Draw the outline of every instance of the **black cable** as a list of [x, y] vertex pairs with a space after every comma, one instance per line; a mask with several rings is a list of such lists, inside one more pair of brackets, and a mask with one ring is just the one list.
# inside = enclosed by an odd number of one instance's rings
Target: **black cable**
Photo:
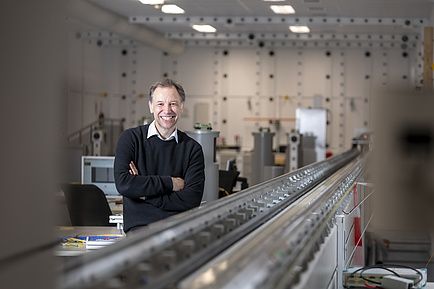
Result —
[[363, 267], [358, 269], [350, 274], [345, 280], [345, 284], [342, 286], [345, 288], [350, 288], [347, 285], [347, 283], [348, 279], [352, 278], [356, 273], [362, 270], [364, 270], [362, 269], [370, 266], [365, 266], [367, 267]]
[[391, 272], [393, 274], [398, 277], [402, 277], [401, 276], [392, 270], [388, 268], [378, 267], [373, 267], [369, 268], [364, 268], [360, 273], [360, 278], [361, 278], [366, 281], [371, 283], [380, 285], [383, 283], [376, 281], [370, 280], [363, 276], [363, 273], [368, 270], [377, 268], [385, 270]]
[[392, 273], [398, 277], [402, 277], [400, 275], [391, 269], [386, 267], [399, 268], [403, 268], [412, 270], [416, 272], [420, 277], [420, 279], [416, 282], [414, 282], [414, 285], [416, 285], [422, 281], [423, 277], [422, 273], [418, 270], [412, 267], [404, 265], [394, 264], [379, 264], [375, 265], [371, 265], [360, 268], [350, 274], [345, 280], [344, 288], [351, 288], [347, 286], [347, 281], [357, 273], [360, 272], [360, 278], [361, 278], [366, 281], [371, 283], [381, 285], [381, 282], [374, 281], [370, 280], [363, 276], [363, 273], [368, 270], [376, 268], [381, 269], [388, 271]]
[[376, 268], [392, 267], [399, 268], [403, 268], [412, 270], [416, 272], [420, 277], [420, 279], [416, 282], [414, 282], [414, 285], [416, 285], [422, 281], [423, 280], [423, 276], [421, 272], [418, 270], [410, 266], [397, 264], [382, 264], [380, 265], [372, 265], [375, 266], [379, 266]]

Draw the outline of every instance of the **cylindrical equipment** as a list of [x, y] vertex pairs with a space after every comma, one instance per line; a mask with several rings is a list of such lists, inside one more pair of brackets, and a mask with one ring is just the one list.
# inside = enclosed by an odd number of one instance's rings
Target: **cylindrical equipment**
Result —
[[264, 166], [274, 166], [274, 160], [272, 148], [273, 146], [273, 137], [276, 133], [266, 132], [255, 132], [251, 134], [253, 134], [254, 138], [254, 150], [252, 158], [252, 175], [251, 182], [253, 186], [264, 181]]
[[216, 139], [219, 135], [219, 132], [206, 130], [195, 130], [197, 131], [186, 132], [189, 136], [196, 140], [202, 147], [204, 155], [205, 161], [205, 185], [203, 197], [201, 202], [206, 202], [216, 200], [218, 199], [218, 172], [219, 166], [216, 160]]

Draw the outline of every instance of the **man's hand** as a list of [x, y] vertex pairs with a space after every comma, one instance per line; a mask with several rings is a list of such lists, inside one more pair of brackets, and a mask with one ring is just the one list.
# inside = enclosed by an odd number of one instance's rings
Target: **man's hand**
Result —
[[[179, 191], [185, 188], [185, 182], [182, 178], [176, 177], [172, 177], [173, 189], [173, 191]], [[129, 165], [130, 169], [129, 168], [129, 173], [132, 175], [138, 175], [138, 171], [133, 162], [131, 161]], [[144, 197], [143, 198], [144, 200]]]
[[[138, 175], [138, 171], [133, 162], [132, 160], [129, 165], [130, 169], [129, 168], [129, 173], [132, 175]], [[145, 197], [140, 197], [140, 199], [144, 200], [147, 198]]]
[[129, 173], [133, 175], [138, 175], [138, 171], [133, 162], [132, 160], [129, 165], [130, 168]]
[[173, 189], [173, 191], [179, 191], [183, 189], [184, 189], [185, 185], [185, 181], [182, 179], [178, 177], [172, 177]]

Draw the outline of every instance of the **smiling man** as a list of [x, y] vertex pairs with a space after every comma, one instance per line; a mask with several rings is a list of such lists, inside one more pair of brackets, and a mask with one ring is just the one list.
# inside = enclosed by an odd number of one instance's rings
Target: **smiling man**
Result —
[[149, 108], [154, 117], [154, 121], [150, 124], [128, 129], [122, 133], [117, 143], [114, 170], [116, 188], [123, 197], [123, 208], [124, 229], [126, 233], [181, 212], [191, 209], [200, 205], [203, 193], [205, 180], [204, 167], [204, 158], [201, 145], [182, 131], [178, 130], [176, 124], [184, 108], [185, 94], [183, 87], [172, 79], [164, 79], [151, 86], [150, 93]]

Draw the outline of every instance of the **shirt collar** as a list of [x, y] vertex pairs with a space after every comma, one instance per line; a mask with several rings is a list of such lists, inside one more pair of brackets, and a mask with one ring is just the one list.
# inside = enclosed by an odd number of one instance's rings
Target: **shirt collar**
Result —
[[149, 126], [147, 136], [147, 138], [149, 138], [155, 135], [157, 135], [160, 139], [164, 141], [168, 141], [174, 138], [178, 144], [178, 131], [176, 127], [174, 131], [167, 139], [163, 139], [157, 130], [155, 124], [155, 119]]

